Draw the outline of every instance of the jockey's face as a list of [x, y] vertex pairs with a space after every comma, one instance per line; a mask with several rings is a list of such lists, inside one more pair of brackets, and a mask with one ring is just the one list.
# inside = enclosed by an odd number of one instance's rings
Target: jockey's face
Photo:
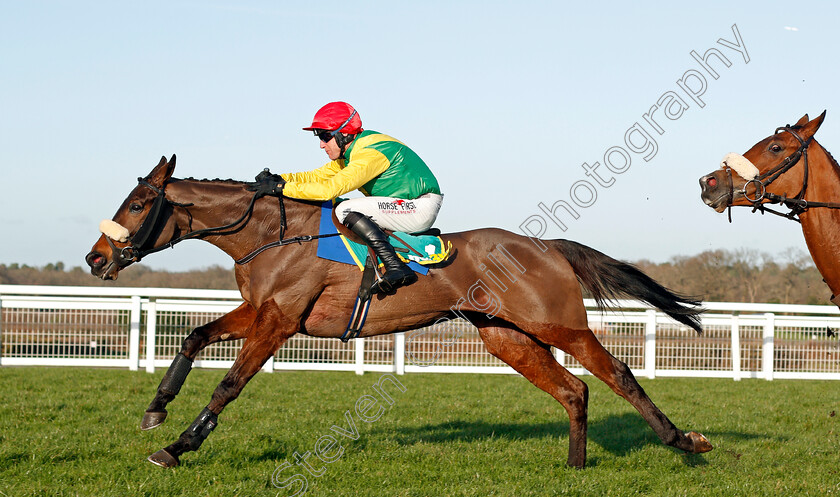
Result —
[[320, 141], [320, 148], [323, 149], [331, 160], [337, 160], [341, 155], [341, 151], [334, 136], [328, 142]]

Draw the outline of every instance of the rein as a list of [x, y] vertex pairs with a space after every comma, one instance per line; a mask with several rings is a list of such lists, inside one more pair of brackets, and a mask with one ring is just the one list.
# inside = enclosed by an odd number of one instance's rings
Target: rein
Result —
[[[139, 227], [135, 234], [128, 238], [129, 245], [118, 249], [110, 237], [105, 236], [107, 242], [112, 250], [114, 262], [120, 269], [140, 260], [148, 255], [170, 248], [182, 241], [210, 235], [224, 235], [229, 234], [245, 227], [251, 219], [256, 200], [261, 196], [256, 192], [252, 197], [246, 210], [237, 220], [221, 226], [190, 231], [158, 247], [148, 248], [154, 243], [155, 235], [159, 234], [168, 216], [165, 207], [171, 206], [184, 208], [192, 221], [192, 216], [187, 208], [194, 205], [193, 203], [179, 203], [166, 199], [165, 185], [159, 189], [142, 178], [138, 178], [138, 183], [151, 189], [156, 195], [149, 213]], [[268, 243], [254, 250], [244, 257], [235, 261], [238, 265], [246, 264], [264, 251], [271, 248], [296, 243], [300, 243], [333, 236], [338, 236], [338, 233], [332, 234], [299, 236], [288, 239], [284, 239], [287, 223], [282, 191], [278, 198], [281, 215], [281, 224], [279, 240]]]
[[[281, 216], [281, 225], [279, 239], [276, 241], [270, 242], [259, 247], [240, 259], [235, 260], [235, 264], [242, 265], [249, 263], [262, 252], [271, 248], [297, 243], [299, 244], [323, 238], [338, 236], [339, 233], [311, 235], [298, 236], [284, 240], [285, 231], [287, 225], [285, 207], [282, 194], [283, 184], [281, 184], [278, 199]], [[255, 193], [250, 209], [253, 209], [253, 203], [259, 194]]]
[[[249, 263], [258, 255], [264, 251], [275, 247], [287, 245], [295, 243], [301, 244], [303, 242], [307, 242], [323, 238], [338, 236], [341, 234], [339, 233], [328, 233], [330, 234], [308, 235], [299, 236], [287, 239], [282, 238], [276, 241], [270, 242], [252, 251], [252, 252], [240, 259], [235, 260], [235, 264], [241, 265]], [[282, 206], [282, 199], [279, 204]]]
[[[803, 140], [796, 132], [791, 125], [776, 128], [775, 133], [781, 131], [790, 133], [801, 144], [796, 150], [771, 169], [744, 184], [740, 192], [753, 206], [752, 212], [759, 211], [766, 212], [798, 222], [797, 216], [811, 208], [820, 207], [834, 209], [840, 209], [840, 203], [811, 201], [805, 200], [804, 196], [807, 189], [809, 176], [808, 149], [813, 137]], [[767, 192], [767, 187], [782, 175], [798, 164], [803, 158], [804, 173], [802, 186], [798, 194], [792, 197]], [[731, 223], [731, 210], [734, 192], [731, 168], [727, 167], [729, 174], [729, 218]], [[791, 209], [787, 214], [768, 208], [765, 204], [779, 204]], [[752, 198], [747, 194], [746, 189], [749, 184], [754, 185], [755, 191]]]

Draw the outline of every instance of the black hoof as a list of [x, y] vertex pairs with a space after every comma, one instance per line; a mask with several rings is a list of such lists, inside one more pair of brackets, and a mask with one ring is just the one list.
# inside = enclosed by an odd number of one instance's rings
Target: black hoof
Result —
[[171, 468], [175, 467], [179, 465], [179, 461], [177, 457], [171, 455], [163, 449], [161, 449], [148, 457], [148, 461], [152, 463], [161, 467], [167, 468]]
[[161, 425], [165, 420], [167, 415], [167, 411], [157, 412], [150, 412], [145, 412], [142, 420], [140, 426], [141, 430], [149, 430]]

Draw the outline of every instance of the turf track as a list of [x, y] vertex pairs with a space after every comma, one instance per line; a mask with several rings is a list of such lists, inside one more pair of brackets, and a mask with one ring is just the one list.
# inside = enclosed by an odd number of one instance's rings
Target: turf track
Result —
[[[389, 390], [395, 403], [374, 422], [364, 423], [353, 413], [359, 440], [342, 439], [342, 455], [330, 464], [312, 463], [322, 476], [307, 475], [308, 490], [300, 495], [426, 496], [659, 495], [840, 495], [840, 382], [689, 379], [639, 380], [645, 389], [678, 427], [703, 432], [717, 449], [705, 455], [685, 455], [662, 445], [633, 408], [592, 377], [584, 377], [591, 387], [588, 466], [583, 472], [566, 468], [568, 420], [562, 407], [519, 376], [414, 374], [398, 377], [407, 391]], [[206, 404], [223, 371], [193, 370], [163, 427], [141, 433], [138, 422], [162, 375], [99, 368], [0, 368], [0, 496], [271, 495], [293, 495], [295, 486], [280, 490], [270, 484], [275, 468], [314, 448], [316, 441], [334, 426], [348, 426], [344, 414], [382, 377], [380, 373], [280, 372], [258, 375], [220, 418], [220, 425], [198, 452], [185, 455], [181, 466], [170, 471], [150, 465], [144, 457], [174, 440]], [[298, 467], [279, 473], [287, 478], [303, 470]]]

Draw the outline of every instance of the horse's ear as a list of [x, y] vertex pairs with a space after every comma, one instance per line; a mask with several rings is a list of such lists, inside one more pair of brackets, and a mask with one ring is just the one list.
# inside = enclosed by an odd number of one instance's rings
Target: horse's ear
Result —
[[165, 156], [162, 156], [160, 161], [145, 179], [154, 186], [158, 188], [162, 188], [172, 175], [175, 167], [175, 155], [173, 155], [171, 160], [167, 162]]
[[802, 135], [803, 139], [807, 139], [813, 136], [817, 131], [825, 119], [826, 111], [824, 110], [818, 117], [804, 125], [801, 135]]
[[796, 127], [800, 127], [805, 125], [805, 124], [809, 122], [809, 118], [808, 114], [806, 114], [796, 122], [794, 126]]

